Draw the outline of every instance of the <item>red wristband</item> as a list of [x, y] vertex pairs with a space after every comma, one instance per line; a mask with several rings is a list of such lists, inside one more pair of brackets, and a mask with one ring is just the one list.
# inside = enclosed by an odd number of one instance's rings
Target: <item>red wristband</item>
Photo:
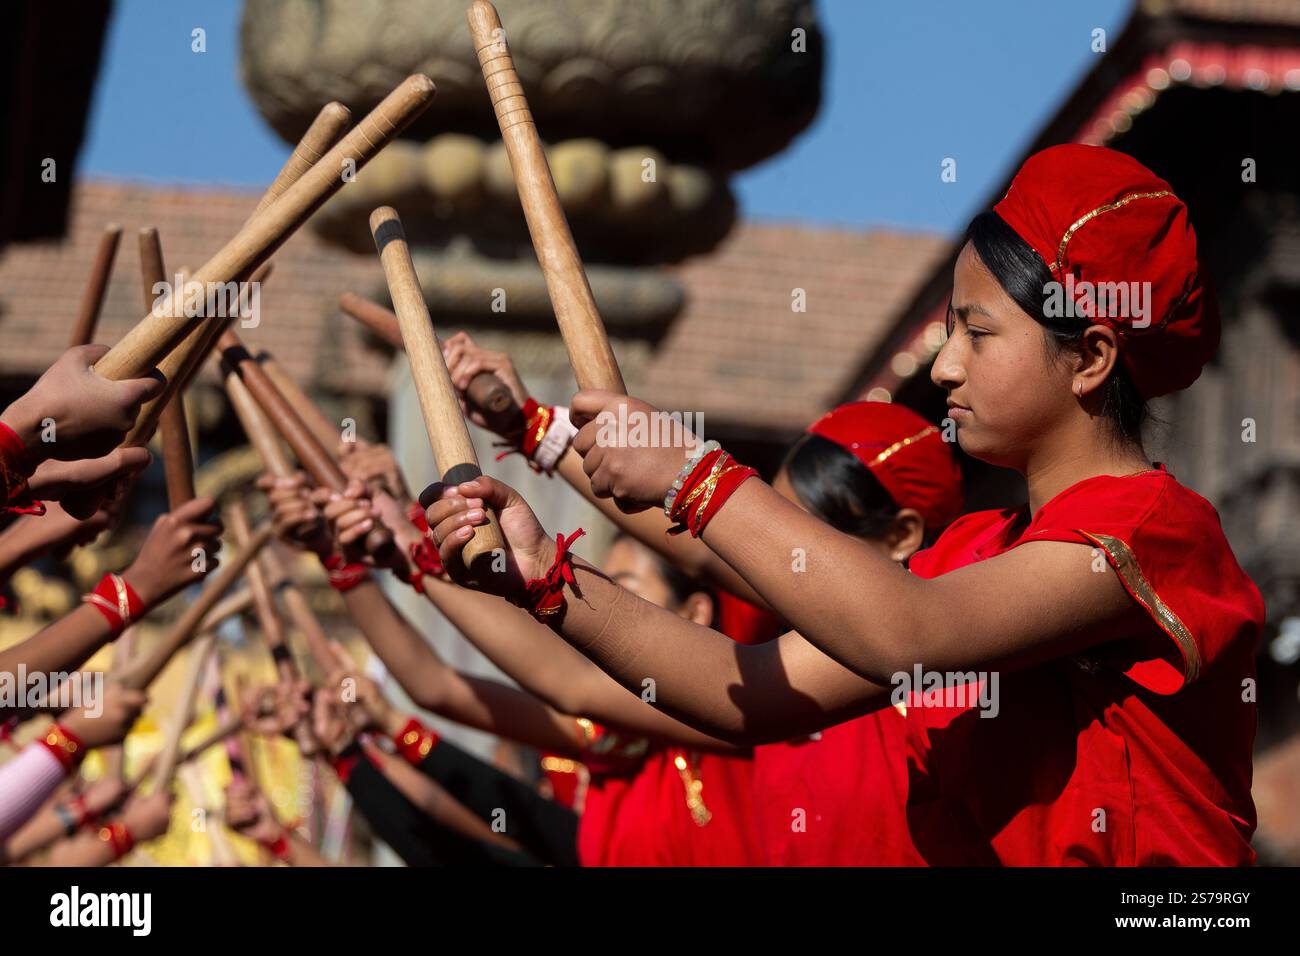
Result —
[[102, 578], [92, 593], [83, 596], [82, 602], [91, 604], [104, 615], [109, 622], [114, 634], [118, 634], [127, 626], [145, 613], [146, 607], [143, 601], [129, 584], [120, 575], [109, 573]]
[[522, 412], [526, 426], [514, 440], [495, 444], [508, 449], [497, 456], [497, 461], [517, 452], [526, 458], [531, 469], [538, 473], [551, 475], [556, 464], [570, 445], [577, 430], [569, 422], [568, 409], [561, 406], [542, 405], [531, 397], [525, 402]]
[[69, 772], [77, 766], [85, 756], [85, 749], [84, 744], [80, 739], [57, 723], [52, 725], [44, 736], [38, 742], [52, 753], [65, 769]]
[[78, 829], [89, 824], [95, 823], [100, 815], [90, 809], [83, 794], [78, 794], [67, 802], [68, 809], [73, 813], [75, 824]]
[[341, 593], [346, 592], [369, 578], [367, 568], [361, 563], [349, 563], [340, 555], [335, 554], [321, 560], [328, 573], [328, 582], [333, 589]]
[[419, 721], [412, 717], [393, 738], [398, 753], [413, 766], [419, 766], [440, 739], [435, 732], [424, 727]]
[[744, 481], [757, 475], [757, 470], [737, 463], [726, 451], [717, 450], [704, 455], [685, 480], [673, 503], [670, 517], [674, 524], [667, 533], [674, 535], [689, 530], [693, 537], [699, 537], [707, 524], [727, 500]]
[[567, 538], [562, 533], [557, 535], [557, 548], [554, 562], [544, 577], [529, 580], [526, 584], [524, 590], [518, 597], [511, 599], [514, 604], [529, 612], [534, 618], [553, 627], [557, 626], [563, 620], [563, 612], [568, 603], [563, 590], [566, 583], [581, 597], [572, 567], [572, 556], [567, 549], [586, 532], [580, 528]]
[[99, 830], [98, 836], [100, 840], [110, 845], [114, 855], [113, 859], [120, 859], [134, 847], [133, 837], [123, 823], [115, 821], [107, 824]]

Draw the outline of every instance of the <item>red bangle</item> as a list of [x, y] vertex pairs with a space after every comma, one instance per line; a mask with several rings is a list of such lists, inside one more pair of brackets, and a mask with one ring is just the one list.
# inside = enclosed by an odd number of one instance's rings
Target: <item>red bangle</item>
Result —
[[757, 470], [737, 463], [726, 451], [718, 450], [705, 455], [685, 480], [673, 503], [670, 516], [674, 523], [667, 533], [674, 535], [689, 530], [693, 537], [699, 537], [707, 524], [727, 500], [744, 481], [757, 475]]
[[366, 567], [359, 563], [349, 563], [340, 555], [335, 554], [321, 560], [328, 573], [328, 582], [333, 589], [341, 593], [349, 590], [366, 580], [369, 576]]
[[393, 738], [397, 751], [411, 766], [419, 766], [424, 759], [438, 742], [439, 737], [435, 732], [424, 727], [419, 721], [412, 717]]
[[143, 601], [130, 585], [120, 575], [109, 573], [103, 577], [92, 593], [83, 596], [82, 602], [91, 604], [106, 617], [115, 635], [119, 633], [132, 622], [144, 614], [146, 607]]
[[70, 771], [79, 764], [85, 755], [85, 747], [83, 742], [76, 736], [57, 723], [51, 726], [45, 735], [38, 742], [49, 750], [59, 761], [66, 770]]
[[586, 532], [580, 528], [567, 538], [562, 533], [557, 535], [557, 548], [554, 562], [544, 577], [529, 580], [521, 594], [511, 600], [515, 605], [527, 611], [536, 619], [556, 628], [563, 619], [563, 612], [568, 604], [563, 590], [566, 583], [581, 597], [572, 566], [572, 556], [567, 549]]
[[123, 823], [115, 821], [107, 824], [100, 829], [98, 833], [99, 839], [111, 846], [115, 859], [120, 859], [134, 847], [134, 841], [133, 837]]

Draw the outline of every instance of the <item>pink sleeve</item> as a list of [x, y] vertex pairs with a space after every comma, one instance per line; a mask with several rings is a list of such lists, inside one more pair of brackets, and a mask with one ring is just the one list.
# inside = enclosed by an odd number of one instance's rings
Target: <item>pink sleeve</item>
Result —
[[23, 825], [47, 800], [68, 774], [63, 765], [41, 742], [33, 742], [24, 748], [17, 756], [0, 768], [0, 839], [6, 838]]

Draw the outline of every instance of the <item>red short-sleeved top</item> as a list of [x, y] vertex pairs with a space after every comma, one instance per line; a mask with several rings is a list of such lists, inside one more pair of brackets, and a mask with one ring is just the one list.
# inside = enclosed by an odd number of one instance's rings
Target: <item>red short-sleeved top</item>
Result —
[[1030, 518], [1027, 507], [967, 515], [953, 524], [933, 547], [913, 558], [911, 571], [931, 578], [1034, 541], [1076, 542], [1095, 548], [1151, 620], [1079, 655], [1000, 676], [999, 714], [990, 720], [967, 708], [922, 707], [909, 709], [908, 817], [913, 843], [930, 863], [1033, 865], [1234, 865], [1254, 862], [1249, 842], [1256, 820], [1250, 789], [1256, 715], [1254, 654], [1265, 616], [1260, 593], [1236, 562], [1213, 507], [1159, 466], [1138, 476], [1089, 478], [1065, 489]]

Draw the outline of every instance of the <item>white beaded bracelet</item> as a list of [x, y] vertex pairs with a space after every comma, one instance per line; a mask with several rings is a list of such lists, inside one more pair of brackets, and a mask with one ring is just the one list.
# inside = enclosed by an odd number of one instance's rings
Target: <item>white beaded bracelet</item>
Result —
[[664, 514], [671, 519], [673, 504], [686, 479], [704, 456], [714, 451], [720, 450], [721, 446], [715, 439], [706, 442], [695, 450], [689, 457], [678, 475], [674, 480], [664, 500]]

